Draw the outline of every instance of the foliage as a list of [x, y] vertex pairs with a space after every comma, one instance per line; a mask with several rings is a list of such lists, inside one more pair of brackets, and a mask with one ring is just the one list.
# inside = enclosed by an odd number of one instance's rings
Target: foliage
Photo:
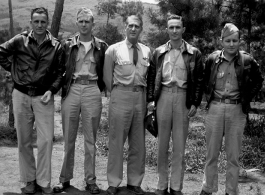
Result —
[[17, 143], [17, 136], [15, 128], [6, 126], [3, 126], [1, 123], [0, 125], [0, 146], [5, 145], [5, 146], [8, 145], [16, 145]]
[[150, 28], [152, 29], [149, 29], [148, 36], [146, 36], [146, 41], [149, 43], [150, 47], [154, 49], [167, 42], [169, 38], [168, 39], [168, 35], [165, 30], [159, 30], [154, 28]]
[[252, 167], [259, 168], [264, 171], [265, 171], [265, 160], [264, 162], [265, 156], [265, 116], [254, 116], [254, 115], [249, 118], [248, 119], [246, 127], [244, 132], [245, 138], [243, 141], [241, 160], [243, 164], [244, 167]]
[[10, 73], [6, 71], [2, 68], [0, 66], [0, 101], [4, 103], [5, 105], [9, 105], [10, 101], [12, 97], [11, 98], [12, 87], [13, 89], [13, 84], [12, 79]]
[[[196, 46], [202, 46], [198, 48], [202, 51], [203, 55], [210, 50], [214, 50], [217, 46], [215, 37], [217, 32], [213, 29], [217, 29], [219, 21], [219, 16], [216, 10], [214, 5], [206, 1], [194, 0], [196, 1], [166, 0], [160, 0], [158, 4], [160, 9], [156, 10], [149, 8], [147, 12], [150, 22], [156, 26], [158, 30], [155, 36], [157, 38], [155, 42], [149, 42], [152, 44], [152, 47], [156, 47], [165, 43], [165, 37], [167, 25], [167, 14], [170, 13], [179, 15], [183, 17], [184, 26], [186, 27], [185, 34], [184, 32], [183, 37], [186, 41], [190, 42]], [[154, 31], [150, 29], [147, 37], [152, 41], [150, 37], [154, 36]], [[194, 41], [194, 38], [204, 44], [203, 45], [198, 42]]]
[[[234, 0], [228, 1], [224, 0], [222, 5], [221, 6], [221, 11], [222, 17], [224, 21], [231, 21], [237, 25], [241, 30], [243, 34], [243, 38], [247, 43], [247, 51], [250, 52], [250, 46], [251, 42], [255, 40], [256, 33], [255, 32], [257, 27], [263, 24], [265, 24], [264, 17], [264, 12], [260, 10], [264, 10], [265, 6], [265, 2], [263, 1], [251, 0]], [[263, 39], [264, 39], [264, 35], [263, 34]]]
[[118, 1], [114, 0], [98, 0], [98, 5], [95, 6], [98, 15], [107, 15], [107, 20], [106, 25], [110, 24], [109, 23], [109, 20], [110, 18], [113, 19], [115, 18], [115, 15], [117, 12]]
[[139, 0], [135, 1], [133, 0], [129, 0], [127, 1], [123, 1], [119, 7], [118, 10], [119, 15], [122, 16], [124, 22], [126, 21], [127, 17], [127, 16], [131, 15], [135, 15], [138, 14], [143, 15], [144, 13], [144, 8], [143, 3]]
[[97, 37], [103, 40], [109, 45], [111, 45], [120, 41], [123, 40], [123, 35], [119, 33], [118, 27], [111, 24], [107, 24], [109, 25], [103, 25], [95, 27], [94, 32], [93, 32], [96, 36]]

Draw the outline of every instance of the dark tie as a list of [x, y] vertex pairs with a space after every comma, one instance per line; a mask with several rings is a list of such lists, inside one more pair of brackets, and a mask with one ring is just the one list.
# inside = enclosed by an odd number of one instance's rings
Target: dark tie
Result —
[[133, 61], [134, 65], [136, 65], [138, 60], [138, 54], [137, 47], [135, 44], [131, 47], [133, 47]]

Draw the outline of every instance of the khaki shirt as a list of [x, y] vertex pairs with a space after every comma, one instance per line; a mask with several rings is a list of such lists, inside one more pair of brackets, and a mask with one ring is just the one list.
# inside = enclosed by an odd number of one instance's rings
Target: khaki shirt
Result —
[[174, 49], [168, 41], [168, 45], [170, 49], [165, 55], [165, 56], [162, 69], [162, 84], [168, 87], [177, 86], [181, 88], [187, 88], [187, 71], [184, 60], [183, 59], [182, 53], [185, 49], [184, 43], [182, 43], [181, 47], [178, 49]]
[[218, 69], [215, 86], [214, 95], [215, 98], [222, 98], [236, 100], [240, 98], [240, 94], [238, 85], [237, 76], [235, 72], [234, 62], [236, 57], [229, 61], [226, 59], [222, 52], [221, 56], [222, 62], [219, 66]]
[[98, 78], [96, 71], [96, 65], [95, 60], [93, 54], [94, 48], [94, 44], [92, 41], [88, 47], [88, 49], [86, 52], [85, 46], [81, 43], [79, 39], [77, 40], [78, 50], [76, 58], [76, 65], [74, 74], [74, 78], [80, 77], [84, 77], [82, 76], [88, 77], [88, 80], [97, 80]]
[[146, 81], [147, 71], [150, 65], [149, 61], [151, 56], [151, 52], [148, 47], [140, 43], [136, 44], [138, 52], [138, 60], [136, 66], [133, 63], [133, 48], [131, 43], [126, 39], [113, 45], [112, 45], [106, 50], [105, 54], [105, 58], [103, 72], [103, 78], [108, 90], [111, 91], [114, 85], [135, 86], [147, 86]]

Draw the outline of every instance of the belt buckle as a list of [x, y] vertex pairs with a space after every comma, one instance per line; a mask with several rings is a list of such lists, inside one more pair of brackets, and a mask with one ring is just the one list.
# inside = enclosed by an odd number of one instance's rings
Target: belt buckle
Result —
[[230, 99], [225, 99], [225, 104], [230, 104]]
[[138, 92], [140, 90], [136, 87], [135, 88], [134, 86], [132, 91], [134, 92]]
[[86, 80], [81, 79], [80, 82], [81, 85], [86, 85], [86, 81], [85, 83]]
[[34, 87], [28, 87], [28, 95], [31, 96], [35, 96], [36, 88]]

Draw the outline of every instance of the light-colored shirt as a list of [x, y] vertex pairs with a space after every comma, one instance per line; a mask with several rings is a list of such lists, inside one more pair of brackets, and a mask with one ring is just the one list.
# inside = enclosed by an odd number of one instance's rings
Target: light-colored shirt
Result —
[[95, 60], [93, 54], [94, 47], [93, 42], [81, 42], [79, 39], [77, 40], [78, 50], [76, 58], [76, 65], [74, 75], [74, 79], [78, 77], [84, 77], [84, 76], [90, 80], [97, 80], [98, 78], [96, 71], [96, 65]]
[[240, 98], [239, 88], [238, 85], [237, 76], [235, 70], [234, 64], [235, 60], [236, 57], [229, 61], [226, 59], [222, 51], [221, 55], [222, 63], [219, 65], [217, 74], [216, 79], [214, 94], [214, 97], [219, 98], [236, 100]]
[[170, 49], [165, 55], [163, 63], [162, 72], [162, 84], [168, 87], [177, 86], [181, 88], [187, 88], [187, 71], [184, 60], [183, 59], [182, 53], [185, 49], [185, 46], [183, 42], [179, 49], [175, 49], [171, 47], [170, 40], [167, 44]]
[[105, 54], [105, 58], [103, 72], [103, 78], [108, 90], [111, 91], [114, 85], [133, 86], [147, 86], [146, 81], [147, 72], [150, 65], [150, 61], [151, 53], [150, 49], [146, 46], [140, 43], [136, 43], [138, 54], [138, 60], [136, 65], [134, 65], [133, 60], [133, 48], [131, 43], [126, 39], [113, 45], [112, 45], [106, 50]]

